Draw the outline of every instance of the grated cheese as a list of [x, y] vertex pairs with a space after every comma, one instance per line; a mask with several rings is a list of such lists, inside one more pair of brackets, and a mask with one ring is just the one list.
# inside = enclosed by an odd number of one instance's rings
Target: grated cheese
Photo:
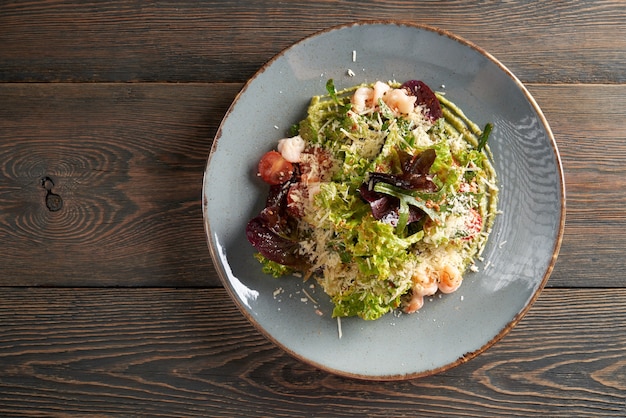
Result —
[[[302, 218], [298, 223], [299, 251], [312, 265], [304, 277], [313, 276], [326, 294], [336, 301], [353, 294], [380, 297], [382, 306], [395, 306], [407, 296], [433, 296], [442, 286], [442, 282], [453, 272], [478, 271], [473, 258], [481, 259], [480, 255], [489, 234], [489, 226], [481, 231], [473, 230], [473, 223], [490, 224], [496, 211], [495, 202], [498, 190], [491, 172], [485, 173], [483, 165], [490, 169], [489, 162], [458, 158], [474, 148], [467, 136], [472, 134], [474, 125], [464, 130], [433, 122], [427, 117], [423, 106], [414, 106], [415, 96], [409, 96], [393, 82], [356, 86], [350, 90], [352, 107], [341, 111], [338, 105], [326, 96], [314, 97], [309, 108], [310, 136], [301, 135], [279, 141], [279, 151], [288, 161], [299, 162], [302, 172], [299, 187], [290, 189], [288, 206], [301, 210]], [[449, 178], [458, 178], [455, 183], [448, 183], [435, 172], [428, 179], [441, 187], [437, 199], [423, 198], [424, 212], [429, 217], [421, 228], [422, 235], [403, 249], [401, 258], [381, 259], [374, 248], [377, 236], [368, 236], [368, 228], [380, 228], [380, 240], [398, 224], [392, 213], [376, 222], [371, 215], [359, 219], [355, 225], [349, 211], [360, 211], [364, 204], [355, 193], [355, 179], [366, 185], [368, 172], [392, 174], [392, 156], [400, 150], [415, 156], [429, 148], [436, 149]], [[383, 249], [394, 248], [398, 243], [385, 238], [379, 245]], [[301, 302], [318, 303], [305, 289]], [[352, 248], [346, 259], [340, 250], [343, 246]], [[342, 333], [340, 316], [337, 316], [339, 339]], [[338, 97], [345, 97], [346, 91], [336, 92]], [[396, 241], [407, 240], [405, 236], [397, 236]], [[348, 75], [353, 76], [355, 72], [348, 68]], [[453, 163], [445, 162], [446, 154]], [[356, 50], [352, 59], [356, 62]]]
[[342, 337], [342, 332], [341, 317], [337, 317], [338, 336], [339, 339], [343, 338]]

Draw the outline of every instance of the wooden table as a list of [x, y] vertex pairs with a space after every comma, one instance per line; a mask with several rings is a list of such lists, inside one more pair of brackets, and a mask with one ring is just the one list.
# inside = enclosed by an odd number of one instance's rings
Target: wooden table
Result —
[[[239, 416], [626, 416], [626, 402], [626, 98], [626, 6], [620, 1], [413, 2], [409, 1], [289, 1], [65, 2], [36, 1], [0, 3], [0, 415]], [[304, 37], [325, 28], [359, 19], [403, 19], [447, 29], [490, 51], [526, 84], [550, 122], [562, 155], [567, 186], [567, 222], [560, 257], [546, 288], [524, 319], [505, 338], [478, 358], [439, 375], [402, 382], [366, 382], [337, 377], [298, 362], [266, 340], [246, 321], [222, 288], [206, 246], [200, 201], [202, 177], [213, 136], [225, 112], [244, 82], [275, 54]]]

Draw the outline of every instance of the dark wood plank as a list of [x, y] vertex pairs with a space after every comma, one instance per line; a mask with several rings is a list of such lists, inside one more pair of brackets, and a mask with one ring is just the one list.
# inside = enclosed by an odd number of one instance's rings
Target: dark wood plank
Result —
[[626, 275], [626, 261], [623, 250], [626, 246], [626, 180], [623, 171], [626, 166], [626, 126], [623, 122], [623, 114], [626, 104], [624, 85], [581, 85], [574, 87], [566, 85], [530, 85], [530, 89], [544, 112], [554, 132], [563, 161], [567, 199], [567, 215], [564, 239], [556, 270], [549, 283], [553, 286], [577, 286], [584, 287], [623, 286]]
[[252, 1], [205, 1], [147, 2], [137, 1], [83, 2], [55, 2], [40, 0], [28, 2], [3, 2], [0, 7], [0, 81], [212, 81], [243, 82], [273, 55], [304, 37], [332, 26], [362, 19], [398, 19], [435, 26], [457, 33], [494, 54], [525, 82], [588, 82], [617, 83], [625, 81], [626, 34], [623, 3], [619, 0], [560, 2], [512, 1], [507, 3], [451, 1], [437, 3], [389, 0], [358, 2], [347, 2], [328, 0], [315, 2], [301, 1], [282, 2]]
[[0, 300], [0, 413], [6, 416], [70, 414], [173, 416], [452, 416], [623, 416], [626, 412], [626, 290], [571, 290], [547, 289], [526, 316], [511, 333], [484, 354], [446, 373], [418, 380], [382, 383], [352, 380], [330, 375], [293, 359], [264, 339], [242, 316], [222, 289], [199, 290], [107, 289], [50, 289], [2, 288]]
[[[178, 286], [198, 286], [217, 285], [218, 281], [212, 268], [203, 229], [201, 206], [202, 177], [213, 138], [220, 121], [241, 85], [186, 84], [182, 85], [78, 84], [54, 84], [41, 85], [9, 84], [0, 85], [0, 179], [0, 245], [3, 257], [0, 285], [143, 286], [157, 285]], [[49, 207], [50, 193], [61, 199], [60, 207]]]
[[[220, 121], [242, 84], [5, 84], [0, 85], [0, 175], [0, 250], [3, 255], [0, 285], [123, 286], [212, 286], [220, 284], [211, 263], [204, 236], [200, 200], [202, 176], [211, 142]], [[529, 86], [552, 125], [563, 159], [568, 197], [568, 214], [562, 250], [549, 286], [623, 287], [626, 264], [621, 249], [626, 247], [626, 219], [626, 184], [621, 172], [626, 162], [626, 130], [619, 112], [626, 107], [626, 87], [622, 85], [533, 85]], [[62, 210], [50, 211], [46, 205], [47, 187], [64, 200]], [[41, 183], [48, 176], [54, 185]]]

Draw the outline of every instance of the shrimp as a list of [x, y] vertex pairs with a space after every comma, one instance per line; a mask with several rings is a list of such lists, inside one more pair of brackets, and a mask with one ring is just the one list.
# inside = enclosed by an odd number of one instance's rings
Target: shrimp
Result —
[[301, 136], [299, 135], [293, 137], [281, 139], [278, 143], [277, 149], [286, 160], [292, 163], [296, 163], [300, 162], [302, 154], [305, 148], [305, 142]]
[[374, 85], [372, 94], [371, 101], [374, 106], [378, 104], [378, 100], [384, 97], [386, 93], [390, 91], [391, 87], [387, 84], [383, 82], [379, 81], [377, 81]]
[[411, 298], [408, 302], [403, 309], [405, 313], [410, 314], [415, 312], [419, 310], [424, 304], [424, 298], [422, 295], [416, 294], [412, 294]]
[[358, 113], [362, 113], [367, 109], [376, 107], [379, 99], [383, 98], [388, 91], [392, 90], [389, 85], [381, 81], [377, 81], [372, 88], [368, 87], [361, 87], [356, 90], [351, 99], [351, 102], [354, 106], [355, 111]]
[[415, 96], [408, 95], [406, 90], [402, 89], [394, 89], [384, 82], [377, 81], [372, 88], [368, 87], [361, 87], [356, 90], [351, 99], [354, 109], [358, 113], [362, 113], [368, 109], [376, 108], [381, 98], [392, 110], [396, 115], [412, 113], [417, 99]]
[[356, 90], [351, 99], [351, 103], [352, 103], [357, 113], [362, 113], [366, 108], [369, 101], [370, 103], [374, 93], [374, 91], [372, 88], [366, 87], [361, 87]]
[[404, 308], [404, 313], [414, 313], [422, 307], [424, 303], [424, 296], [430, 296], [436, 293], [438, 289], [438, 283], [436, 279], [436, 275], [431, 272], [426, 272], [422, 273], [415, 273], [412, 278], [413, 284], [411, 296]]
[[443, 293], [451, 293], [457, 290], [460, 286], [462, 282], [462, 276], [459, 270], [455, 266], [449, 265], [445, 265], [438, 273], [439, 278], [439, 282], [438, 286], [439, 290]]
[[420, 309], [424, 303], [424, 297], [434, 295], [438, 290], [444, 293], [451, 293], [457, 290], [460, 286], [462, 282], [462, 276], [457, 267], [450, 265], [445, 265], [437, 270], [430, 270], [425, 272], [415, 273], [412, 278], [413, 284], [410, 300], [409, 298], [404, 307], [404, 313], [413, 313]]
[[391, 108], [394, 113], [404, 114], [408, 114], [412, 112], [415, 106], [415, 103], [417, 99], [415, 96], [409, 96], [404, 89], [392, 89], [386, 93], [383, 97], [383, 101]]

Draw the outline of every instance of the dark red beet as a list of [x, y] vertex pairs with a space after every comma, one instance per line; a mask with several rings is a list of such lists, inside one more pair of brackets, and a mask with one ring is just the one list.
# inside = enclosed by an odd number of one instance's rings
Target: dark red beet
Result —
[[434, 121], [442, 117], [443, 116], [441, 106], [435, 94], [424, 82], [417, 80], [410, 80], [401, 85], [401, 87], [417, 98], [415, 106], [422, 105], [428, 109], [425, 115]]

